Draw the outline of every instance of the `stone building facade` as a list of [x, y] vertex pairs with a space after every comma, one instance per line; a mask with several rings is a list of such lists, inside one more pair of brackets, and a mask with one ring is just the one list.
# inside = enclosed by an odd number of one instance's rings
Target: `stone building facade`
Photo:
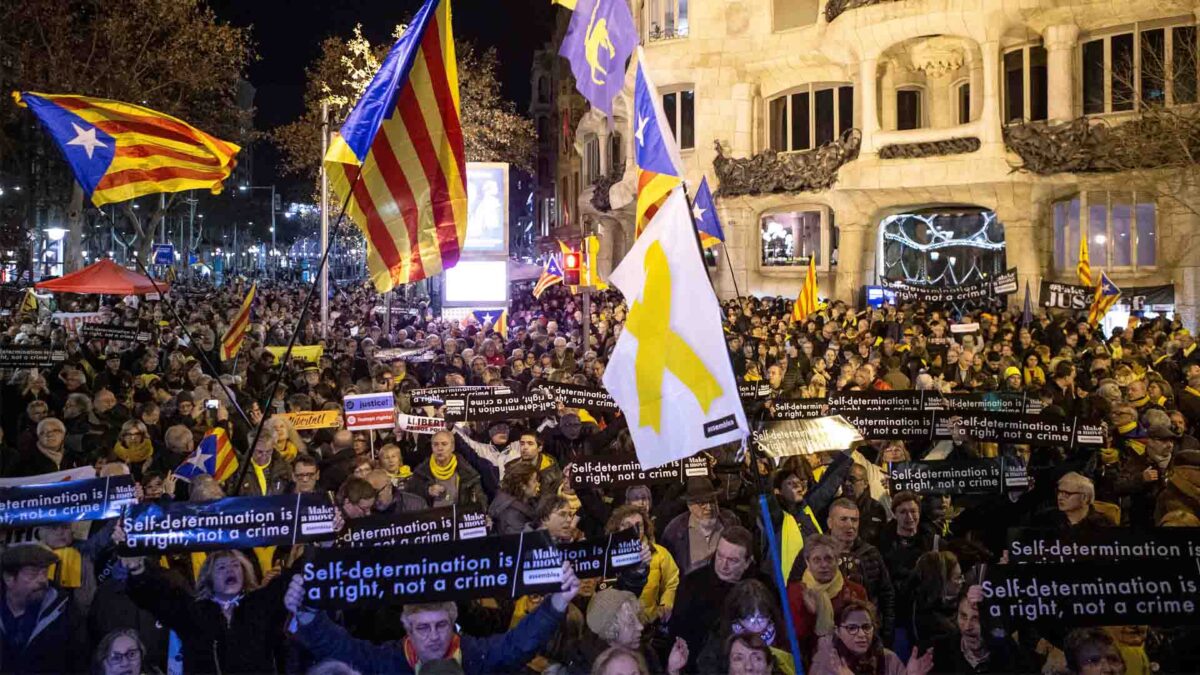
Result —
[[[727, 238], [711, 274], [723, 296], [742, 293], [796, 296], [810, 255], [815, 255], [821, 295], [855, 302], [865, 285], [898, 280], [939, 285], [968, 283], [1013, 267], [1036, 296], [1041, 279], [1074, 283], [1079, 237], [1087, 233], [1092, 264], [1123, 287], [1175, 283], [1175, 309], [1194, 328], [1200, 287], [1200, 201], [1192, 170], [1177, 167], [1176, 158], [1130, 156], [1141, 147], [1136, 134], [1170, 135], [1161, 126], [1136, 124], [1153, 110], [1161, 119], [1193, 115], [1197, 104], [1197, 13], [1200, 1], [1105, 0], [631, 0], [648, 64], [681, 146], [687, 181], [693, 189], [705, 175], [714, 189]], [[634, 81], [631, 67], [613, 127], [596, 111], [586, 113], [573, 132], [582, 177], [578, 203], [585, 227], [602, 234], [602, 270], [618, 262], [632, 240], [635, 181], [629, 99]], [[1164, 143], [1144, 144], [1161, 153]]]

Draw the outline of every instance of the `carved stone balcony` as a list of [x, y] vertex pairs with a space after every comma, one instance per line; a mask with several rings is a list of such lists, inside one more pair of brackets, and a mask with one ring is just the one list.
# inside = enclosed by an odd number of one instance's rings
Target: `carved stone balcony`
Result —
[[791, 153], [782, 153], [766, 150], [744, 160], [726, 156], [720, 141], [716, 143], [717, 156], [712, 163], [720, 184], [718, 195], [723, 197], [775, 193], [792, 193], [827, 190], [836, 183], [838, 171], [843, 165], [857, 158], [861, 142], [861, 132], [857, 129], [849, 129], [837, 140], [810, 151]]

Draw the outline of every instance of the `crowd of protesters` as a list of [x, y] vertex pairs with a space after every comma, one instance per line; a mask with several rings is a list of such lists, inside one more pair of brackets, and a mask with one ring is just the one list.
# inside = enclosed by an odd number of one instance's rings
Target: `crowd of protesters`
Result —
[[[412, 512], [451, 504], [485, 509], [492, 535], [543, 529], [558, 543], [636, 527], [643, 543], [641, 565], [611, 584], [564, 570], [562, 590], [552, 595], [321, 612], [308, 608], [294, 550], [235, 550], [131, 559], [114, 553], [124, 533], [114, 520], [11, 531], [0, 559], [0, 672], [193, 673], [670, 673], [923, 675], [927, 673], [1200, 673], [1196, 629], [1147, 626], [987, 628], [980, 618], [980, 578], [987, 566], [1001, 564], [1009, 528], [1036, 525], [1065, 531], [1198, 525], [1200, 497], [1200, 357], [1193, 334], [1163, 317], [1104, 336], [1074, 314], [1038, 315], [1026, 326], [1017, 312], [951, 312], [916, 304], [861, 312], [836, 302], [801, 322], [792, 321], [790, 299], [731, 299], [724, 318], [730, 356], [738, 380], [763, 384], [770, 394], [746, 405], [752, 421], [771, 417], [774, 401], [852, 390], [1014, 391], [1042, 400], [1043, 414], [1106, 423], [1103, 449], [984, 444], [963, 433], [941, 442], [872, 441], [839, 451], [768, 462], [738, 445], [705, 451], [713, 476], [675, 485], [572, 488], [569, 465], [577, 459], [633, 450], [623, 416], [563, 407], [543, 417], [450, 426], [432, 435], [385, 429], [370, 436], [337, 427], [297, 431], [279, 413], [339, 409], [348, 394], [393, 391], [399, 412], [441, 417], [442, 409], [413, 404], [409, 392], [420, 387], [499, 385], [521, 393], [547, 381], [598, 387], [626, 315], [620, 298], [609, 292], [592, 298], [591, 334], [584, 340], [580, 298], [559, 287], [541, 297], [515, 294], [505, 335], [472, 319], [447, 320], [425, 307], [395, 312], [388, 327], [376, 293], [360, 286], [335, 293], [327, 337], [314, 319], [299, 327], [296, 345], [324, 347], [314, 361], [291, 359], [279, 369], [268, 347], [288, 344], [307, 288], [296, 285], [260, 286], [246, 342], [235, 360], [219, 359], [220, 340], [243, 300], [244, 284], [211, 287], [181, 284], [169, 296], [189, 329], [186, 335], [164, 303], [125, 298], [59, 297], [63, 309], [97, 311], [102, 322], [150, 330], [152, 342], [86, 341], [55, 322], [49, 312], [10, 314], [0, 347], [51, 345], [68, 356], [54, 368], [9, 370], [2, 393], [0, 473], [23, 478], [91, 464], [102, 475], [132, 474], [143, 500], [199, 500], [309, 492], [329, 493], [346, 521], [374, 513]], [[944, 460], [1000, 456], [1027, 467], [1029, 486], [1002, 494], [948, 497], [889, 491], [888, 465], [912, 459]], [[222, 484], [204, 476], [185, 483], [172, 473], [213, 427], [222, 427], [251, 468]], [[778, 535], [785, 512], [796, 520], [803, 538], [802, 550], [780, 594], [764, 527]], [[772, 522], [764, 523], [755, 504], [760, 489], [769, 492]], [[381, 349], [422, 350], [418, 359], [377, 358]], [[787, 618], [796, 628], [802, 664], [793, 662]], [[954, 323], [978, 323], [972, 333], [951, 332]]]

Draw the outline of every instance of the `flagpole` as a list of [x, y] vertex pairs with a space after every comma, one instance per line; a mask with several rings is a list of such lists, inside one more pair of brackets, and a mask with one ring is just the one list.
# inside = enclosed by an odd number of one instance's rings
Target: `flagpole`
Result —
[[[320, 244], [323, 257], [330, 246], [329, 237], [329, 219], [328, 208], [329, 194], [328, 175], [323, 159], [328, 151], [328, 142], [329, 106], [328, 101], [322, 101], [322, 108], [321, 147], [320, 180], [321, 207], [320, 218]], [[320, 321], [322, 338], [328, 338], [329, 310], [329, 273], [328, 266], [323, 266], [319, 272], [321, 291]]]
[[[796, 675], [804, 675], [804, 666], [788, 597], [786, 580], [783, 576], [779, 547], [775, 536], [773, 523], [770, 517], [765, 480], [759, 469], [760, 457], [753, 442], [747, 442], [743, 438], [743, 443], [749, 453], [751, 468], [758, 490], [759, 514], [767, 541], [768, 552], [771, 558], [774, 579], [779, 593], [783, 615]], [[686, 184], [682, 180], [679, 185], [683, 191], [697, 246], [703, 263], [703, 247]], [[732, 358], [727, 349], [725, 349], [726, 356], [733, 370]], [[713, 288], [714, 296], [717, 291]], [[741, 301], [740, 291], [738, 297]]]
[[[247, 457], [251, 456], [261, 436], [266, 421], [270, 415], [269, 411], [284, 376], [284, 372], [302, 326], [306, 320], [316, 291], [321, 285], [320, 276], [326, 267], [331, 247], [326, 247], [322, 254], [317, 271], [317, 278], [313, 281], [302, 305], [300, 314], [290, 336], [285, 352], [280, 356], [275, 375], [266, 400], [262, 407], [262, 415], [257, 425], [253, 439], [248, 450]], [[363, 172], [360, 170], [356, 172], [354, 180], [348, 188], [336, 222], [341, 222], [345, 214], [356, 187], [360, 181]], [[234, 484], [237, 494], [231, 496], [239, 495], [251, 462], [246, 460], [240, 468], [238, 477]]]
[[722, 245], [723, 252], [726, 254], [724, 256], [727, 262], [728, 268], [731, 274], [731, 279], [735, 289], [735, 294], [740, 301], [742, 297], [737, 282], [727, 244], [723, 240]]

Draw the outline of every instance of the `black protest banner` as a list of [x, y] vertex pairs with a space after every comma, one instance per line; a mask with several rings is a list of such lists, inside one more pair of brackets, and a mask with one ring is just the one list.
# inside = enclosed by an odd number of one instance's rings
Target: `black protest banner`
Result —
[[890, 440], [921, 441], [933, 439], [937, 412], [916, 410], [912, 411], [884, 409], [854, 413], [842, 413], [841, 416], [851, 423], [866, 440]]
[[574, 543], [563, 549], [555, 547], [544, 530], [525, 533], [442, 543], [392, 547], [316, 548], [314, 558], [302, 566], [307, 604], [316, 608], [335, 609], [494, 597], [513, 598], [532, 593], [549, 594], [561, 590], [563, 560], [573, 556], [579, 567], [577, 575], [583, 577], [605, 576], [615, 570], [640, 563], [640, 544], [635, 533], [612, 535], [600, 539]]
[[133, 478], [126, 475], [52, 483], [21, 485], [0, 488], [0, 527], [28, 527], [56, 523], [102, 520], [119, 516], [123, 508], [136, 503]]
[[[1062, 309], [1083, 310], [1089, 309], [1094, 298], [1095, 289], [1091, 287], [1042, 280], [1039, 294], [1039, 303], [1042, 307]], [[1134, 312], [1144, 311], [1155, 306], [1173, 306], [1175, 301], [1174, 285], [1163, 285], [1143, 287], [1122, 287], [1118, 304], [1126, 305]]]
[[120, 340], [128, 342], [148, 343], [151, 339], [151, 332], [134, 327], [122, 326], [92, 323], [84, 323], [80, 329], [82, 337], [86, 340], [102, 339], [109, 340]]
[[776, 459], [791, 456], [849, 449], [855, 443], [865, 439], [858, 429], [840, 415], [810, 419], [767, 421], [761, 428], [753, 432], [752, 439], [762, 453]]
[[1037, 415], [1031, 415], [995, 412], [964, 412], [951, 415], [939, 414], [937, 427], [935, 433], [937, 438], [951, 438], [951, 422], [958, 424], [970, 436], [978, 441], [1043, 446], [1060, 446], [1070, 448], [1103, 446], [1105, 437], [1103, 425], [1085, 423], [1078, 417], [1056, 420]]
[[1115, 562], [1085, 564], [1065, 563], [1000, 565], [989, 567], [982, 583], [981, 620], [995, 626], [1005, 625], [1009, 621], [1026, 621], [1045, 626], [1063, 627], [1117, 625], [1149, 625], [1160, 626], [1193, 625], [1199, 622], [1197, 611], [1200, 607], [1200, 573], [1194, 561], [1160, 560], [1151, 565], [1142, 560], [1119, 560]]
[[154, 502], [135, 505], [124, 514], [122, 522], [127, 537], [123, 548], [128, 555], [180, 551], [199, 551], [281, 545], [327, 540], [333, 538], [336, 509], [326, 496], [317, 494], [298, 494], [261, 497], [231, 497], [209, 502]]
[[919, 494], [938, 495], [995, 494], [1004, 490], [1004, 474], [1002, 462], [997, 458], [980, 458], [978, 459], [904, 462], [892, 466], [889, 475], [890, 490], [892, 494], [902, 491], [911, 491]]
[[937, 410], [955, 414], [966, 411], [976, 411], [1039, 414], [1042, 407], [1040, 399], [1028, 396], [1025, 392], [942, 393], [926, 390], [923, 394], [922, 406], [924, 410]]
[[375, 514], [347, 521], [345, 530], [339, 533], [335, 541], [336, 546], [360, 547], [365, 546], [388, 546], [446, 542], [483, 537], [487, 535], [485, 515], [481, 510], [467, 508], [459, 509], [456, 505], [412, 513], [399, 513]]
[[669, 463], [655, 469], [645, 470], [641, 466], [635, 454], [629, 453], [592, 457], [568, 464], [564, 469], [564, 473], [568, 474], [572, 487], [625, 487], [631, 485], [684, 483], [690, 477], [709, 477], [710, 473], [707, 459], [701, 455]]
[[1134, 561], [1139, 560], [1156, 562], [1166, 560], [1192, 562], [1200, 558], [1200, 528], [1157, 528], [1146, 530], [1113, 527], [1075, 532], [1063, 532], [1034, 528], [1014, 528], [1009, 532], [1008, 557], [1011, 563], [1085, 562]]
[[932, 287], [914, 286], [900, 282], [885, 287], [895, 293], [896, 302], [918, 301], [932, 304], [984, 300], [997, 296], [1011, 294], [1017, 290], [1016, 269], [1012, 269], [993, 278], [968, 284], [946, 287]]
[[479, 385], [464, 385], [466, 386], [443, 387], [436, 387], [413, 389], [408, 392], [413, 405], [441, 405], [448, 399], [463, 399], [469, 394], [482, 392], [501, 393], [511, 393], [510, 389], [503, 387]]
[[775, 399], [768, 404], [772, 420], [805, 420], [824, 416], [828, 414], [828, 400], [824, 398], [804, 398], [802, 399]]
[[923, 391], [844, 391], [831, 393], [828, 398], [829, 414], [841, 414], [879, 412], [917, 412], [923, 410], [922, 403]]
[[0, 369], [29, 368], [49, 368], [66, 361], [67, 356], [65, 350], [52, 349], [48, 347], [6, 347], [0, 349]]
[[538, 385], [537, 389], [545, 391], [548, 395], [568, 408], [579, 408], [592, 412], [615, 412], [620, 408], [608, 392], [601, 388], [590, 387], [561, 383], [547, 383]]
[[771, 395], [771, 389], [769, 384], [765, 382], [744, 382], [738, 384], [739, 397], [744, 401], [748, 401], [765, 399]]
[[469, 394], [462, 398], [446, 398], [445, 419], [451, 423], [463, 421], [485, 421], [505, 419], [535, 417], [554, 414], [557, 409], [555, 400], [543, 392], [531, 392], [526, 394], [500, 393], [481, 393]]

